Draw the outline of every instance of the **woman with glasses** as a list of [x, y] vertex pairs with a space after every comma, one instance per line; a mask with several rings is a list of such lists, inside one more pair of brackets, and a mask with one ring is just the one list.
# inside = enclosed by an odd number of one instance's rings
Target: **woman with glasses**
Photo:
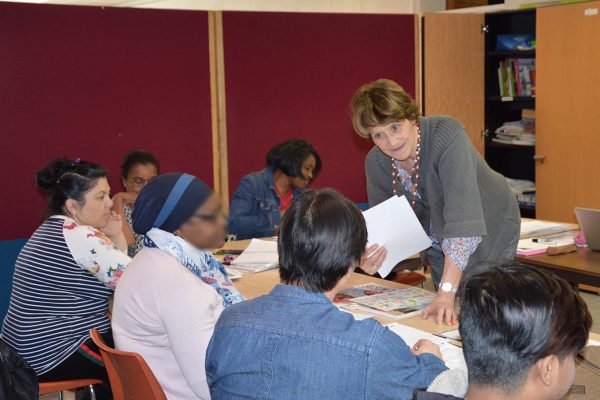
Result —
[[144, 236], [144, 247], [127, 267], [132, 270], [122, 276], [115, 294], [112, 323], [116, 349], [140, 353], [148, 363], [169, 399], [210, 399], [204, 367], [205, 353], [217, 319], [224, 308], [243, 299], [234, 287], [223, 266], [206, 250], [221, 247], [224, 242], [227, 222], [222, 212], [220, 200], [204, 182], [189, 174], [171, 173], [153, 178], [139, 194], [132, 217], [134, 231]]
[[142, 237], [132, 230], [132, 218], [133, 206], [141, 189], [145, 186], [148, 181], [159, 174], [159, 162], [151, 153], [141, 150], [133, 150], [126, 155], [121, 165], [121, 178], [125, 191], [117, 194], [113, 197], [114, 204], [113, 208], [127, 223], [123, 223], [123, 233], [126, 239], [128, 247], [128, 256], [133, 257], [143, 248]]

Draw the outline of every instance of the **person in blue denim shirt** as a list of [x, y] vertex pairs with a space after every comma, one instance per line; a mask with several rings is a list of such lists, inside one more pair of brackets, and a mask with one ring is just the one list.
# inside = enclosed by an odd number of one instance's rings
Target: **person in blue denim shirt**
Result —
[[230, 207], [229, 226], [229, 233], [234, 234], [238, 240], [276, 235], [280, 224], [281, 217], [289, 207], [295, 198], [305, 191], [305, 187], [316, 177], [321, 168], [320, 156], [310, 143], [301, 139], [290, 139], [273, 147], [269, 152], [266, 158], [267, 167], [261, 171], [252, 173], [244, 177], [241, 181], [233, 196]]
[[439, 348], [430, 341], [421, 340], [411, 350], [401, 338], [373, 319], [358, 321], [350, 314], [341, 311], [331, 302], [336, 294], [345, 287], [355, 268], [364, 256], [367, 240], [367, 231], [363, 216], [355, 205], [333, 190], [308, 191], [297, 199], [283, 217], [278, 244], [281, 283], [267, 295], [232, 305], [221, 314], [208, 347], [205, 366], [212, 400], [231, 399], [410, 399], [414, 389], [427, 387], [437, 375], [446, 370]]

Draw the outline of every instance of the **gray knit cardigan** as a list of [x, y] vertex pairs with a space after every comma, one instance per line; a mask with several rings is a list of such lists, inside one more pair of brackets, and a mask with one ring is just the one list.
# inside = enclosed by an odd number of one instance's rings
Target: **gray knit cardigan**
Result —
[[[419, 117], [421, 137], [419, 194], [422, 200], [415, 205], [415, 212], [426, 232], [429, 231], [430, 222], [435, 234], [440, 241], [445, 238], [479, 236], [484, 237], [474, 254], [470, 257], [468, 267], [479, 264], [488, 264], [502, 262], [514, 256], [520, 228], [520, 215], [516, 198], [509, 188], [504, 177], [490, 168], [474, 147], [461, 123], [449, 116]], [[365, 165], [369, 205], [374, 206], [388, 199], [393, 195], [391, 158], [375, 146], [367, 155]], [[397, 194], [405, 194], [408, 200], [412, 201], [412, 193], [405, 193], [402, 185], [397, 185]]]

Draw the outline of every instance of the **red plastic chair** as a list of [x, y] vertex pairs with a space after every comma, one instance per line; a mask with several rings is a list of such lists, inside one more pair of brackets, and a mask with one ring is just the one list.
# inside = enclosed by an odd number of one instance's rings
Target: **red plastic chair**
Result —
[[93, 341], [99, 348], [106, 367], [112, 390], [114, 400], [167, 400], [166, 396], [152, 371], [141, 355], [133, 352], [125, 352], [116, 350], [107, 346], [96, 328], [90, 330], [91, 337]]

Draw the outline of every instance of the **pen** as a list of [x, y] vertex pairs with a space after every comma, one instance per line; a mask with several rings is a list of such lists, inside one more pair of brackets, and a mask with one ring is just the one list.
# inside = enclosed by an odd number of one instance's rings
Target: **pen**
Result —
[[557, 242], [552, 240], [546, 239], [541, 239], [536, 238], [532, 239], [533, 242], [542, 244], [555, 245], [557, 244]]

